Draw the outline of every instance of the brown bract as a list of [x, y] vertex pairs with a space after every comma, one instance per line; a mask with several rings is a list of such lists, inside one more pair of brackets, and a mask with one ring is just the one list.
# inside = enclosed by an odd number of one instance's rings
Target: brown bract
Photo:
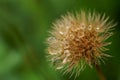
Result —
[[101, 15], [97, 13], [93, 12], [94, 13], [88, 12], [88, 14], [83, 11], [82, 11], [79, 13], [73, 14], [69, 13], [58, 20], [53, 24], [53, 28], [50, 32], [50, 37], [48, 37], [47, 42], [48, 46], [47, 50], [49, 54], [49, 59], [56, 68], [56, 69], [60, 69], [64, 71], [66, 72], [64, 73], [73, 72], [77, 72], [77, 76], [78, 75], [80, 71], [84, 69], [86, 63], [87, 64], [90, 66], [98, 64], [102, 61], [103, 57], [109, 57], [109, 55], [102, 52], [108, 50], [104, 47], [110, 44], [110, 42], [106, 42], [105, 40], [109, 38], [112, 34], [111, 29], [116, 25], [111, 21], [109, 21], [109, 17], [106, 17], [105, 14]]

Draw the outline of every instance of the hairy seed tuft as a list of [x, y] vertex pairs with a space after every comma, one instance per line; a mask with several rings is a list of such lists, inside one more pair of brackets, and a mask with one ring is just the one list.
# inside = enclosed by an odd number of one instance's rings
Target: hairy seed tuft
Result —
[[64, 71], [64, 73], [68, 73], [73, 71], [74, 72], [70, 74], [73, 74], [75, 72], [78, 77], [80, 71], [84, 69], [84, 68], [87, 63], [90, 67], [91, 66], [96, 64], [99, 65], [103, 58], [104, 57], [109, 57], [109, 55], [104, 53], [104, 51], [109, 50], [104, 47], [107, 46], [111, 43], [110, 42], [106, 42], [106, 38], [107, 39], [113, 34], [111, 31], [111, 29], [115, 26], [112, 21], [108, 21], [110, 17], [106, 17], [105, 14], [101, 15], [95, 12], [91, 13], [90, 11], [87, 15], [84, 11], [80, 11], [82, 12], [74, 14], [69, 13], [58, 20], [53, 24], [53, 30], [50, 31], [51, 36], [49, 38], [48, 36], [47, 42], [48, 46], [47, 51], [48, 51], [50, 60], [52, 63], [56, 68]]

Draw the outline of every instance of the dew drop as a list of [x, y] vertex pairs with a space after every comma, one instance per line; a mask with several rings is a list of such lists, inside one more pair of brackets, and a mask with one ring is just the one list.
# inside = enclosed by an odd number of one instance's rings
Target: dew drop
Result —
[[65, 64], [67, 62], [67, 58], [66, 56], [62, 63]]
[[79, 36], [77, 37], [80, 38], [84, 37], [84, 32], [80, 32]]
[[62, 31], [58, 32], [62, 35], [64, 34]]
[[64, 66], [60, 66], [55, 69], [62, 69], [63, 67]]
[[101, 29], [98, 27], [96, 27], [96, 31], [99, 31]]
[[66, 54], [70, 53], [69, 50], [65, 50], [64, 53]]
[[71, 55], [69, 50], [65, 50], [64, 52], [67, 57]]
[[49, 54], [54, 55], [58, 54], [56, 53], [58, 52], [54, 49], [49, 48], [48, 50]]
[[96, 32], [101, 32], [102, 30], [101, 31], [100, 27], [97, 27], [95, 28]]
[[74, 39], [74, 35], [70, 34], [70, 39]]
[[66, 29], [69, 29], [70, 27], [71, 26], [66, 26]]
[[99, 30], [101, 28], [97, 27], [96, 30]]
[[49, 37], [47, 40], [48, 42], [55, 41], [56, 41], [55, 37]]
[[92, 25], [89, 25], [88, 28], [88, 30], [92, 30]]
[[81, 29], [85, 29], [85, 24], [83, 22], [80, 26]]

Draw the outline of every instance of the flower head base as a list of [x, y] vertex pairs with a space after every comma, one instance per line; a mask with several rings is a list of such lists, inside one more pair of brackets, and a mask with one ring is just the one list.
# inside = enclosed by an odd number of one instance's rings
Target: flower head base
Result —
[[85, 64], [87, 64], [91, 66], [94, 65], [99, 64], [103, 57], [109, 57], [109, 55], [102, 53], [107, 50], [105, 47], [106, 46], [110, 44], [110, 42], [106, 42], [104, 41], [112, 35], [111, 29], [115, 26], [112, 21], [108, 21], [109, 17], [107, 17], [106, 19], [105, 14], [101, 16], [100, 14], [94, 13], [96, 12], [86, 14], [84, 11], [79, 12], [81, 13], [71, 14], [69, 13], [58, 20], [53, 24], [53, 29], [54, 30], [50, 31], [51, 36], [47, 39], [48, 46], [49, 45], [47, 50], [49, 54], [50, 58], [50, 60], [56, 68], [56, 69], [60, 69], [65, 71], [65, 73], [67, 73], [73, 71], [77, 72], [76, 75], [79, 75], [79, 73], [85, 66]]

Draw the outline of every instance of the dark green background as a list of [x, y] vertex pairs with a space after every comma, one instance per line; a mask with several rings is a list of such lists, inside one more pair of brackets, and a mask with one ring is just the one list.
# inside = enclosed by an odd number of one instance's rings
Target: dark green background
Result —
[[[81, 9], [88, 10], [95, 10], [100, 13], [105, 13], [112, 18], [109, 19], [113, 19], [119, 24], [115, 27], [114, 34], [108, 41], [112, 41], [112, 45], [108, 46], [111, 49], [105, 53], [107, 53], [112, 55], [113, 57], [112, 58], [108, 58], [105, 60], [105, 64], [102, 64], [101, 67], [107, 79], [108, 80], [120, 80], [120, 0], [0, 0], [0, 80], [70, 80], [74, 80], [74, 76], [73, 78], [69, 79], [69, 75], [64, 76], [60, 73], [52, 68], [47, 61], [45, 56], [46, 56], [45, 50], [47, 46], [45, 43], [45, 39], [47, 38], [48, 34], [48, 32], [51, 28], [52, 23], [62, 15], [66, 14], [68, 11], [72, 12], [76, 11], [80, 11]], [[87, 66], [84, 71], [82, 71], [80, 75], [76, 80], [99, 80], [98, 76], [95, 69]]]

